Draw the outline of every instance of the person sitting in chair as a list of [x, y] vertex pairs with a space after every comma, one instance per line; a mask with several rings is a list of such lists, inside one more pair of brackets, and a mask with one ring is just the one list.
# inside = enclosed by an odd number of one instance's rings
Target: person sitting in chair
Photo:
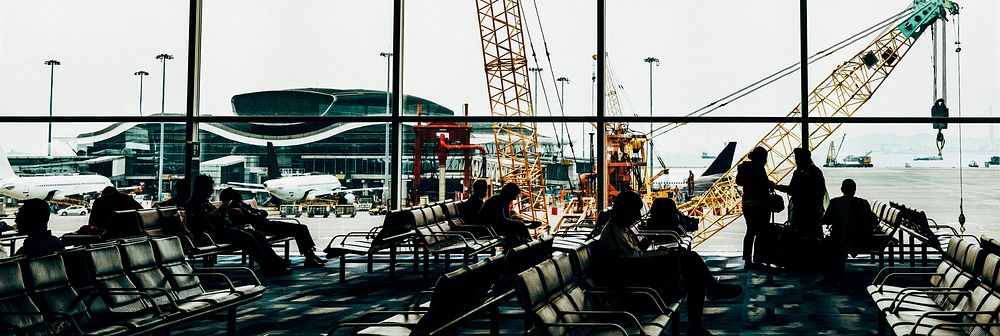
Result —
[[517, 200], [521, 190], [517, 184], [512, 183], [508, 183], [502, 187], [499, 194], [493, 196], [486, 200], [479, 212], [476, 219], [476, 224], [490, 226], [498, 234], [503, 237], [505, 249], [509, 249], [525, 243], [531, 240], [529, 229], [537, 228], [542, 224], [539, 222], [522, 220], [511, 213], [510, 208], [511, 203]]
[[21, 248], [16, 251], [14, 255], [23, 255], [29, 257], [34, 257], [46, 255], [63, 250], [64, 246], [60, 240], [52, 235], [48, 228], [48, 223], [50, 216], [50, 210], [49, 205], [46, 201], [39, 199], [30, 199], [23, 202], [17, 213], [15, 220], [18, 233], [27, 236]]
[[851, 179], [845, 179], [842, 183], [841, 190], [844, 195], [832, 199], [823, 217], [823, 224], [830, 225], [830, 235], [824, 239], [824, 249], [826, 253], [827, 266], [823, 268], [825, 277], [816, 284], [822, 285], [832, 285], [844, 280], [845, 262], [848, 254], [863, 248], [872, 235], [877, 217], [872, 211], [869, 202], [862, 198], [855, 197], [857, 187], [855, 181]]
[[315, 243], [307, 226], [302, 224], [288, 222], [268, 220], [266, 211], [257, 209], [244, 202], [241, 193], [231, 188], [220, 190], [219, 199], [222, 203], [218, 211], [227, 211], [231, 221], [237, 225], [244, 225], [249, 224], [255, 229], [267, 235], [282, 236], [288, 236], [294, 238], [300, 253], [306, 258], [305, 267], [322, 267], [327, 261], [315, 255]]
[[712, 335], [703, 328], [701, 321], [705, 299], [718, 300], [738, 297], [742, 292], [740, 285], [719, 283], [711, 273], [701, 256], [692, 250], [676, 249], [646, 251], [640, 248], [639, 239], [630, 228], [640, 220], [643, 203], [641, 196], [634, 192], [624, 192], [614, 200], [608, 225], [604, 227], [594, 252], [594, 262], [600, 274], [614, 274], [615, 286], [629, 286], [652, 287], [665, 297], [687, 294], [688, 314], [688, 335]]

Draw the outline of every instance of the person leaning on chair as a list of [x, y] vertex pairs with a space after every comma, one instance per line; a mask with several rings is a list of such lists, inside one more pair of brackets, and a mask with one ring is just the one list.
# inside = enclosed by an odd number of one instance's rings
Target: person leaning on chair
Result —
[[770, 222], [771, 210], [770, 195], [776, 184], [769, 179], [765, 170], [768, 153], [763, 147], [756, 147], [748, 155], [749, 160], [739, 164], [737, 169], [736, 184], [743, 187], [742, 205], [744, 218], [747, 225], [746, 233], [743, 242], [743, 258], [746, 269], [757, 269], [762, 268], [761, 264], [755, 261], [753, 251], [754, 242]]
[[704, 329], [701, 322], [705, 299], [717, 300], [734, 298], [742, 294], [742, 289], [739, 285], [719, 283], [711, 273], [701, 256], [692, 250], [676, 249], [645, 251], [640, 245], [640, 241], [631, 228], [640, 220], [643, 203], [641, 196], [634, 192], [623, 192], [614, 200], [608, 224], [604, 226], [594, 251], [595, 277], [599, 274], [612, 275], [605, 281], [613, 281], [612, 286], [633, 286], [654, 288], [663, 296], [678, 295], [680, 290], [687, 294], [688, 316], [688, 335], [712, 335]]

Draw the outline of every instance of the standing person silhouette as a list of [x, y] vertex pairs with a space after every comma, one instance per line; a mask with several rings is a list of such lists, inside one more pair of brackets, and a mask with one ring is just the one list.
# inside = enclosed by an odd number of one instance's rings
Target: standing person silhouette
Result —
[[804, 148], [795, 148], [793, 152], [796, 163], [796, 168], [788, 185], [776, 185], [775, 189], [788, 194], [790, 198], [790, 221], [799, 238], [805, 240], [817, 240], [823, 237], [821, 224], [824, 208], [824, 199], [826, 195], [825, 179], [822, 172], [813, 162], [810, 151]]
[[775, 187], [775, 183], [769, 179], [765, 170], [768, 153], [763, 147], [756, 147], [748, 155], [749, 161], [741, 162], [737, 169], [736, 184], [743, 187], [742, 203], [744, 218], [747, 225], [746, 233], [743, 242], [743, 259], [745, 263], [745, 269], [758, 269], [764, 267], [758, 262], [753, 260], [753, 248], [756, 237], [760, 235], [769, 223], [771, 212], [770, 194]]

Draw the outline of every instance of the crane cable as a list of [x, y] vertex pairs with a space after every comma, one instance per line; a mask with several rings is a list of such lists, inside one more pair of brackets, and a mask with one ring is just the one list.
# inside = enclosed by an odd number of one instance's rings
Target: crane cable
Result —
[[[959, 135], [959, 176], [960, 202], [959, 207], [960, 213], [958, 218], [960, 226], [961, 233], [965, 234], [965, 229], [966, 217], [964, 213], [964, 179], [963, 154], [962, 139], [963, 123], [958, 123]], [[957, 91], [958, 99], [957, 108], [958, 116], [961, 117], [962, 113], [961, 105], [962, 101], [961, 91], [962, 87], [961, 55], [960, 28], [960, 23], [959, 14], [955, 14], [956, 41], [955, 42], [956, 47], [955, 51], [956, 55], [957, 79]]]
[[[554, 70], [551, 59], [551, 55], [548, 49], [547, 40], [545, 36], [544, 29], [541, 24], [540, 14], [538, 11], [537, 2], [533, 1], [534, 5], [535, 15], [542, 38], [543, 47], [549, 68], [549, 72], [554, 86], [558, 92], [557, 80], [554, 74]], [[562, 130], [568, 131], [568, 127], [563, 122], [562, 129], [557, 130], [554, 122], [552, 126], [559, 150], [560, 154], [560, 159], [563, 157]], [[525, 23], [524, 33], [525, 32], [531, 52], [531, 56], [535, 64], [539, 64], [537, 54], [531, 36], [531, 31]], [[541, 82], [542, 94], [545, 100], [546, 107], [551, 117], [552, 113], [551, 106], [547, 92], [544, 77], [538, 76]], [[559, 104], [561, 116], [565, 117], [564, 108], [564, 103], [561, 97], [557, 99]], [[569, 141], [571, 156], [575, 158], [575, 149], [571, 140]], [[517, 2], [521, 13], [526, 13], [521, 2]], [[572, 179], [568, 179], [570, 189], [575, 189]]]
[[[797, 62], [729, 94], [706, 105], [685, 115], [685, 117], [706, 115], [750, 94], [774, 82], [797, 72], [802, 62]], [[880, 30], [884, 31], [905, 15], [912, 11], [910, 7], [882, 21], [830, 46], [812, 55], [806, 64], [811, 64], [827, 57], [839, 51]], [[654, 138], [675, 129], [684, 123], [672, 123], [658, 127], [649, 133], [654, 133], [648, 138]]]

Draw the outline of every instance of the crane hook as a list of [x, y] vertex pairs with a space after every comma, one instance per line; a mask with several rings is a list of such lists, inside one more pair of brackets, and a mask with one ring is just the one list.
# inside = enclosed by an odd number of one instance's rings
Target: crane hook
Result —
[[944, 136], [942, 132], [939, 128], [938, 133], [936, 139], [936, 143], [938, 151], [938, 157], [942, 156], [942, 152], [946, 141]]

